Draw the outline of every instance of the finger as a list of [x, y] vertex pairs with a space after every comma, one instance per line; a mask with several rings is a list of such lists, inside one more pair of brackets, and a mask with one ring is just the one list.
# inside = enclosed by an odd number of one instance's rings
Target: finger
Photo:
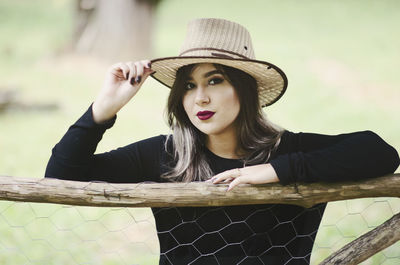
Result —
[[235, 179], [231, 177], [228, 178], [221, 182], [224, 183], [228, 183], [233, 181]]
[[212, 178], [212, 182], [213, 184], [217, 184], [227, 179], [227, 178], [231, 178], [232, 177], [231, 174], [233, 173], [229, 172], [225, 172], [221, 173], [217, 175]]
[[219, 174], [218, 174], [212, 178], [212, 182], [215, 184], [220, 182], [226, 179], [231, 178], [236, 178], [240, 176], [241, 176], [241, 172], [239, 168], [235, 168], [237, 169], [228, 170], [223, 172]]
[[144, 66], [146, 71], [147, 70], [151, 70], [151, 61], [149, 60], [143, 60], [141, 62]]
[[143, 64], [143, 75], [141, 79], [141, 82], [144, 82], [149, 76], [155, 72], [155, 71], [151, 69], [151, 61], [149, 60], [144, 60], [140, 61], [140, 62], [142, 66]]
[[122, 62], [118, 63], [117, 63], [111, 66], [111, 68], [110, 72], [116, 76], [117, 77], [123, 79], [128, 79], [129, 71], [129, 67], [124, 63], [120, 63]]
[[127, 62], [126, 64], [129, 68], [129, 74], [127, 79], [128, 79], [131, 85], [134, 85], [135, 83], [136, 76], [137, 74], [136, 67], [134, 62]]
[[[227, 183], [233, 180], [233, 178], [228, 178], [230, 179], [226, 179], [221, 183]], [[211, 178], [207, 180], [204, 181], [207, 183], [213, 183], [212, 180], [214, 179]]]
[[235, 179], [230, 183], [228, 188], [227, 191], [227, 192], [231, 190], [238, 185], [242, 183], [242, 178], [237, 178]]
[[211, 180], [213, 184], [217, 184], [225, 180], [226, 179], [231, 177], [229, 172], [225, 172], [221, 173], [213, 177]]
[[137, 62], [135, 63], [136, 71], [136, 77], [135, 82], [138, 84], [142, 82], [143, 78], [144, 68], [144, 64], [141, 63], [143, 62]]

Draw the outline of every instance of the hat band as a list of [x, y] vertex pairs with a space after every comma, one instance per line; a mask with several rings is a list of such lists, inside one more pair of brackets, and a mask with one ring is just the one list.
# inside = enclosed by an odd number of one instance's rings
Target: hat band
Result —
[[[195, 51], [216, 51], [230, 54], [245, 59], [251, 59], [241, 54], [230, 51], [224, 50], [225, 49], [207, 48], [193, 48], [184, 51], [179, 54], [179, 56], [183, 56], [183, 54], [184, 54]], [[217, 57], [223, 57], [227, 58], [234, 59], [234, 58], [224, 54], [214, 53], [210, 53], [213, 55]]]

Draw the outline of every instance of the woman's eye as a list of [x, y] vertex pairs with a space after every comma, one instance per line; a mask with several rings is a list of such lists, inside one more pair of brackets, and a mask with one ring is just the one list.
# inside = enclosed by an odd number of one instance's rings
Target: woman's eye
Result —
[[224, 80], [221, 78], [214, 78], [210, 80], [209, 81], [209, 85], [214, 85], [222, 83]]
[[185, 88], [186, 90], [190, 90], [196, 87], [195, 86], [193, 83], [188, 82], [187, 84], [186, 82]]

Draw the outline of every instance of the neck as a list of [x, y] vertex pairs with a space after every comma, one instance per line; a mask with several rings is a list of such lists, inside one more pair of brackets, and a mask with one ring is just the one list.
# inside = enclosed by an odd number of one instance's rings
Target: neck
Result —
[[232, 159], [236, 159], [240, 158], [240, 153], [238, 149], [238, 146], [236, 133], [232, 133], [221, 135], [209, 135], [207, 136], [206, 145], [209, 150], [220, 157]]

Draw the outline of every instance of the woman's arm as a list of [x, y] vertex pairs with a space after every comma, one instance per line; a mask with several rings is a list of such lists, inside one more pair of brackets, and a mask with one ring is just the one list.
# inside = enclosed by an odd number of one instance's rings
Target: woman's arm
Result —
[[307, 133], [294, 133], [286, 131], [283, 135], [278, 149], [268, 164], [245, 167], [240, 169], [235, 169], [224, 172], [215, 176], [210, 180], [214, 183], [219, 183], [223, 181], [231, 182], [228, 190], [241, 183], [256, 184], [279, 182], [285, 185], [294, 182], [311, 182], [322, 181], [326, 182], [356, 180], [375, 177], [393, 173], [399, 165], [400, 161], [397, 151], [376, 134], [370, 131], [352, 133], [333, 136], [327, 135]]
[[73, 125], [69, 129], [59, 143], [53, 148], [51, 157], [47, 166], [45, 176], [64, 179], [85, 181], [90, 180], [99, 180], [113, 182], [138, 182], [143, 180], [144, 174], [148, 175], [152, 173], [147, 170], [149, 168], [148, 163], [157, 163], [158, 155], [163, 137], [157, 137], [142, 141], [104, 154], [94, 155], [95, 150], [105, 131], [113, 125], [115, 121], [117, 112], [136, 94], [140, 87], [151, 72], [149, 61], [142, 61], [134, 63], [120, 63], [112, 66], [107, 73], [104, 85], [96, 100], [84, 115]]
[[376, 134], [370, 131], [364, 131], [333, 136], [308, 133], [296, 133], [286, 132], [283, 137], [282, 141], [275, 158], [270, 161], [276, 172], [282, 185], [294, 182], [306, 182], [325, 181], [323, 182], [358, 180], [386, 175], [394, 172], [399, 165], [399, 156], [396, 150]]
[[74, 124], [69, 129], [60, 141], [52, 150], [52, 153], [46, 169], [45, 177], [82, 181], [103, 181], [117, 183], [135, 183], [145, 181], [157, 181], [160, 174], [160, 170], [159, 166], [154, 166], [160, 164], [160, 152], [164, 149], [165, 136], [159, 136], [140, 141], [102, 154], [94, 154], [104, 132], [113, 125], [115, 118], [105, 123], [101, 124], [95, 123], [92, 117], [92, 107], [90, 107], [84, 115]]

